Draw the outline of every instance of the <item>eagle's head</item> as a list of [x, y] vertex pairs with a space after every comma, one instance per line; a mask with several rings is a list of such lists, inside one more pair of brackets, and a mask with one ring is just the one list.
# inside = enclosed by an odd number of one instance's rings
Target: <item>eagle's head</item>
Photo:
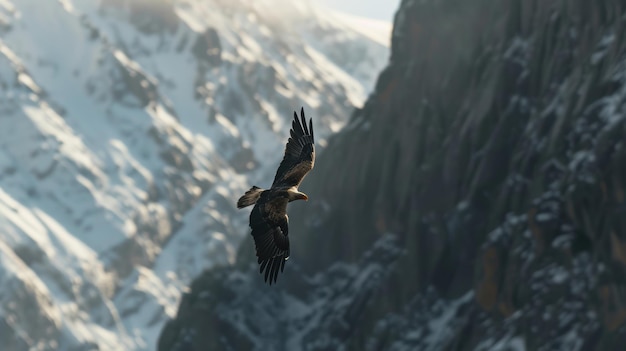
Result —
[[308, 200], [308, 196], [304, 193], [300, 192], [296, 190], [289, 190], [288, 192], [289, 202], [297, 200], [303, 200], [307, 201]]

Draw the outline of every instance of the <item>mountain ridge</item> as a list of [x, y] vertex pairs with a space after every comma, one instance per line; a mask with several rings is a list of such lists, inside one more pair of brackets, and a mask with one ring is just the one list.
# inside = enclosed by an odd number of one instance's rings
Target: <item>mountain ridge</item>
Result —
[[[152, 350], [162, 325], [171, 316], [191, 279], [207, 267], [233, 262], [238, 244], [245, 237], [247, 222], [233, 207], [237, 197], [254, 181], [275, 170], [259, 161], [282, 153], [287, 132], [283, 127], [294, 109], [302, 106], [316, 118], [316, 130], [322, 145], [328, 135], [342, 127], [350, 107], [361, 103], [374, 77], [369, 68], [383, 63], [389, 50], [354, 32], [318, 20], [316, 16], [295, 8], [291, 19], [274, 18], [272, 24], [261, 18], [266, 8], [251, 9], [246, 1], [69, 1], [7, 0], [0, 2], [0, 97], [2, 108], [0, 136], [0, 249], [3, 253], [0, 280], [5, 288], [0, 295], [0, 342], [8, 350], [40, 349], [45, 350]], [[361, 67], [333, 61], [329, 50], [338, 43], [360, 47], [368, 62]], [[277, 24], [287, 29], [304, 16], [311, 21], [306, 26], [283, 34], [271, 28]], [[315, 29], [323, 24], [325, 31]]]

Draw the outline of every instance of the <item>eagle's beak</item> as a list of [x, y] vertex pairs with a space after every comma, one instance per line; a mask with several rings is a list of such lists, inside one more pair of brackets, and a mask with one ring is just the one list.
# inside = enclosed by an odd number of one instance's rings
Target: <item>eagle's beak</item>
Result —
[[305, 194], [303, 194], [301, 195], [303, 200], [308, 201], [308, 196]]

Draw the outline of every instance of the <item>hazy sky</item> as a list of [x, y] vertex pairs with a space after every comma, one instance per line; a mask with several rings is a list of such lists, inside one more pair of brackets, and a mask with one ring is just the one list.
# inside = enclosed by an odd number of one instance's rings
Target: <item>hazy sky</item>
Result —
[[385, 20], [391, 22], [393, 21], [393, 16], [398, 8], [401, 0], [320, 0], [325, 4], [330, 7], [347, 13], [376, 19]]

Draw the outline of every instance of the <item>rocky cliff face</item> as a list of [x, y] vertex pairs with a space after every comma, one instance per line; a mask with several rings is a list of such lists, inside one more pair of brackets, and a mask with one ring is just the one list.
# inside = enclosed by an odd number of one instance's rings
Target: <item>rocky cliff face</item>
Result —
[[553, 2], [529, 0], [418, 1], [404, 0], [395, 18], [390, 65], [380, 74], [375, 92], [362, 109], [356, 110], [346, 128], [331, 141], [302, 187], [315, 201], [293, 207], [291, 214], [294, 250], [284, 277], [272, 288], [261, 287], [252, 252], [243, 245], [236, 267], [207, 272], [197, 278], [178, 313], [161, 334], [160, 350], [200, 350], [198, 335], [222, 343], [224, 348], [244, 345], [247, 349], [360, 350], [524, 350], [619, 350], [626, 339], [624, 324], [626, 317], [626, 207], [624, 190], [626, 181], [626, 42], [624, 36], [626, 3], [618, 0]]

